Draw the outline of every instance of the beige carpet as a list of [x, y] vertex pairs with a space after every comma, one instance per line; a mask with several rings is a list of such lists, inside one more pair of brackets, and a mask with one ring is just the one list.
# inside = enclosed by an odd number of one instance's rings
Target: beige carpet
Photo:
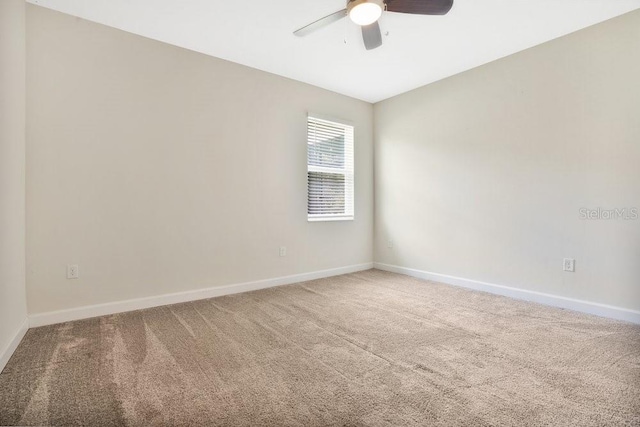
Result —
[[378, 271], [370, 271], [243, 294], [31, 329], [0, 377], [0, 425], [105, 425], [352, 426], [507, 426], [546, 425], [569, 426], [640, 425], [640, 327]]

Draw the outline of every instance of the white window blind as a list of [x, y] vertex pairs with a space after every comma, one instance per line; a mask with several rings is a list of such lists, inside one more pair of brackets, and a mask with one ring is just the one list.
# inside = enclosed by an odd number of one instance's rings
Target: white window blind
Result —
[[354, 130], [353, 126], [309, 116], [308, 121], [307, 161], [308, 169], [308, 221], [337, 220], [352, 220], [354, 215]]

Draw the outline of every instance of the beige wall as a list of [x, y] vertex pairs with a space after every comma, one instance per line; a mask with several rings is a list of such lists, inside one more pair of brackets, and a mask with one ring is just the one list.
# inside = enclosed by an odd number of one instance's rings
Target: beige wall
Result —
[[[579, 208], [640, 207], [640, 84], [640, 12], [635, 12], [372, 106], [337, 94], [33, 6], [28, 6], [27, 278], [30, 314], [302, 273], [372, 261], [375, 235], [375, 261], [640, 310], [640, 220], [581, 221]], [[307, 223], [305, 212], [305, 115], [308, 110], [353, 121], [356, 126], [356, 220], [352, 222]], [[373, 109], [376, 123], [375, 234], [373, 228]], [[562, 273], [561, 264], [565, 256], [577, 259], [576, 273]], [[80, 264], [79, 280], [66, 280], [66, 264]], [[278, 257], [278, 246], [288, 246], [288, 257]]]
[[[581, 221], [580, 208], [640, 208], [640, 10], [375, 105], [375, 258], [378, 262], [640, 310], [640, 220]], [[566, 273], [561, 270], [564, 257], [576, 259], [576, 273]], [[388, 248], [387, 240], [393, 239], [393, 248]]]
[[[317, 88], [30, 5], [27, 9], [28, 54], [27, 133], [27, 273], [29, 310], [32, 314], [87, 305], [263, 279], [372, 262], [373, 198], [372, 105]], [[352, 222], [306, 222], [306, 116], [307, 110], [355, 122], [356, 132], [356, 219]], [[66, 280], [66, 264], [79, 264], [80, 279]], [[287, 257], [279, 257], [278, 246], [287, 246]]]
[[26, 319], [25, 275], [25, 5], [23, 0], [1, 0], [0, 5], [0, 359]]

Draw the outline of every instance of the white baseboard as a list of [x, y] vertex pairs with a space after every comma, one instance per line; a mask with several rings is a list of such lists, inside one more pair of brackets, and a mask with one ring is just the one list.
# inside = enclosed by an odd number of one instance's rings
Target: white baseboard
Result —
[[560, 296], [532, 291], [446, 275], [382, 263], [374, 263], [374, 268], [387, 271], [406, 275], [418, 278], [491, 293], [516, 299], [534, 302], [549, 306], [566, 309], [598, 316], [640, 324], [640, 311], [633, 310]]
[[27, 317], [23, 322], [11, 341], [8, 344], [5, 348], [1, 350], [0, 355], [0, 372], [2, 372], [11, 357], [28, 330], [29, 328], [29, 320]]
[[373, 263], [360, 264], [306, 273], [256, 281], [195, 290], [114, 302], [43, 313], [34, 314], [29, 316], [29, 327], [36, 327], [118, 313], [204, 299], [256, 290], [301, 282], [350, 273], [367, 270], [373, 268]]

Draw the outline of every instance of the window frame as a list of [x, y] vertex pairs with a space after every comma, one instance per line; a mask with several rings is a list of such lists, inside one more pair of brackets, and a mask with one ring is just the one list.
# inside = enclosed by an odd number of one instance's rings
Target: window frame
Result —
[[[307, 162], [307, 222], [338, 221], [353, 221], [355, 218], [355, 127], [353, 123], [347, 120], [340, 119], [310, 112], [307, 113], [307, 148], [306, 152]], [[312, 120], [318, 122], [325, 122], [333, 126], [342, 127], [345, 133], [344, 144], [344, 160], [342, 168], [312, 165], [309, 161], [310, 133], [310, 123]], [[309, 173], [317, 173], [338, 174], [344, 176], [344, 190], [345, 204], [344, 213], [337, 214], [333, 213], [329, 214], [310, 214]]]

